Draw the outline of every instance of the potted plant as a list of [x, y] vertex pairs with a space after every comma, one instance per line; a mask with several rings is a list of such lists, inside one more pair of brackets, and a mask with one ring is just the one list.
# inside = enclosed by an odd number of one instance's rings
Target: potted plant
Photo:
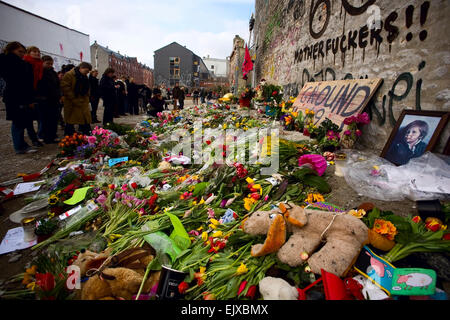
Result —
[[37, 239], [38, 243], [42, 242], [49, 238], [54, 232], [57, 228], [58, 227], [57, 222], [51, 219], [42, 219], [38, 222], [39, 224], [37, 228], [36, 227], [35, 234], [37, 235]]
[[254, 96], [255, 94], [254, 90], [249, 87], [247, 87], [241, 92], [240, 96], [239, 103], [241, 107], [250, 107], [251, 100]]

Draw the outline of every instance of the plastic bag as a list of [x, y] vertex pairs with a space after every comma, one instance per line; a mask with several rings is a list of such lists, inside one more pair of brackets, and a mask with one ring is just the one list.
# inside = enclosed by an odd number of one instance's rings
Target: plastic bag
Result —
[[396, 166], [385, 159], [379, 157], [372, 154], [352, 150], [347, 152], [347, 162], [345, 166], [342, 170], [346, 181], [358, 194], [367, 196], [374, 199], [389, 201], [400, 201], [406, 198], [414, 201], [439, 199], [443, 200], [450, 199], [450, 157], [446, 156], [438, 156], [429, 152], [426, 153], [420, 157], [411, 159], [406, 165]]

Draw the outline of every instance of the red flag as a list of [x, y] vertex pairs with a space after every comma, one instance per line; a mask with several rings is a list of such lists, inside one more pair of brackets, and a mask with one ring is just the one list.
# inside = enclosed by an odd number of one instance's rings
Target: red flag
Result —
[[80, 52], [80, 61], [83, 61], [83, 52]]
[[248, 47], [246, 44], [245, 51], [245, 55], [244, 62], [242, 66], [243, 74], [243, 79], [246, 80], [247, 80], [247, 74], [251, 71], [253, 70], [253, 64]]

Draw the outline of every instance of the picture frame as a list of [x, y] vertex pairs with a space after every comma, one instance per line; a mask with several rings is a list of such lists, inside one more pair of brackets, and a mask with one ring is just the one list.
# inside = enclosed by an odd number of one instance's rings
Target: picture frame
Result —
[[432, 151], [436, 145], [442, 132], [445, 128], [449, 119], [450, 112], [440, 111], [412, 110], [403, 110], [386, 143], [381, 153], [380, 157], [384, 158], [398, 166], [408, 163], [410, 159], [420, 156], [428, 151]]

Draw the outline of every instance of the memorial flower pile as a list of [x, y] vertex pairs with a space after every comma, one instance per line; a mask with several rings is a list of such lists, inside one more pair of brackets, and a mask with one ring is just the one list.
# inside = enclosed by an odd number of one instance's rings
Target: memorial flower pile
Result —
[[[294, 97], [283, 103], [281, 87], [265, 84], [258, 91], [270, 108], [276, 108], [277, 117], [254, 114], [226, 105], [201, 106], [178, 112], [163, 112], [138, 124], [133, 128], [117, 125], [107, 128], [95, 127], [90, 136], [76, 135], [63, 139], [56, 169], [46, 174], [42, 191], [48, 203], [44, 209], [53, 213], [46, 218], [52, 222], [52, 235], [32, 248], [40, 253], [18, 278], [20, 289], [3, 293], [8, 298], [23, 296], [39, 299], [76, 299], [80, 292], [67, 285], [67, 280], [72, 274], [65, 271], [77, 261], [77, 257], [86, 252], [106, 252], [113, 258], [130, 249], [151, 249], [152, 259], [144, 264], [139, 291], [133, 292], [135, 300], [147, 295], [155, 297], [158, 286], [163, 286], [164, 278], [151, 288], [146, 288], [146, 282], [166, 267], [181, 273], [176, 289], [179, 298], [191, 300], [260, 299], [259, 283], [265, 277], [274, 275], [290, 281], [299, 291], [316, 281], [307, 262], [295, 267], [282, 264], [274, 251], [261, 257], [252, 255], [252, 246], [266, 242], [266, 235], [251, 235], [244, 232], [245, 221], [255, 212], [275, 210], [282, 203], [292, 203], [302, 207], [314, 208], [341, 214], [348, 214], [363, 221], [374, 233], [389, 241], [385, 256], [392, 263], [414, 252], [437, 252], [448, 251], [449, 232], [444, 222], [435, 219], [401, 218], [390, 212], [352, 208], [345, 210], [326, 202], [333, 186], [328, 183], [327, 168], [344, 136], [351, 137], [361, 134], [357, 126], [369, 123], [367, 113], [347, 119], [350, 135], [328, 119], [319, 125], [314, 125], [315, 115], [314, 110], [292, 111]], [[311, 138], [300, 141], [278, 139], [270, 133], [257, 134], [258, 129], [272, 126], [275, 120], [280, 129], [296, 130]], [[258, 152], [241, 136], [227, 137], [223, 132], [228, 129], [247, 131], [257, 144]], [[279, 170], [272, 174], [263, 174], [261, 170], [273, 155], [279, 156]], [[202, 162], [195, 162], [181, 146], [195, 147], [202, 146]], [[239, 159], [235, 149], [245, 150], [245, 160]], [[300, 258], [307, 260], [310, 254], [299, 251]], [[179, 132], [179, 141], [173, 141], [174, 132]], [[224, 161], [220, 162], [215, 157], [221, 155]], [[203, 124], [201, 128], [195, 127], [195, 122]]]

